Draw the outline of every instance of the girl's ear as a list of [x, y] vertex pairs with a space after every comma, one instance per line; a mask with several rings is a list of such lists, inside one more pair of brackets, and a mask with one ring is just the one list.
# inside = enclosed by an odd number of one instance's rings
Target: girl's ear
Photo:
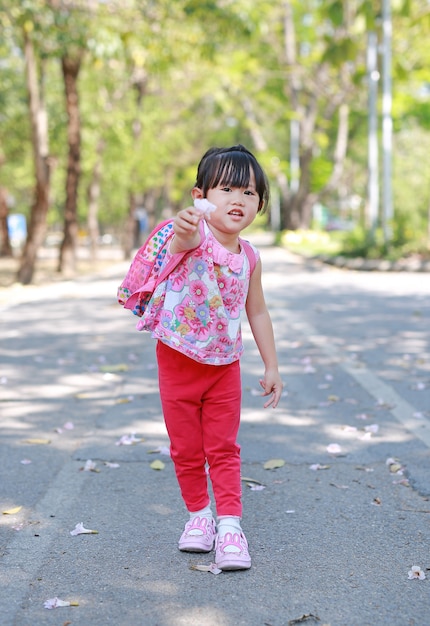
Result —
[[194, 187], [192, 190], [191, 195], [193, 199], [193, 200], [198, 199], [200, 199], [204, 197], [201, 189], [197, 187]]

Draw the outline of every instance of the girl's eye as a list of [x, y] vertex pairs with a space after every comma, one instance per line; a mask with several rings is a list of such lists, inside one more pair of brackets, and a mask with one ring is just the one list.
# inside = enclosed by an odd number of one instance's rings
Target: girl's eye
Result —
[[223, 187], [222, 190], [222, 191], [229, 192], [231, 191], [231, 188], [227, 187]]

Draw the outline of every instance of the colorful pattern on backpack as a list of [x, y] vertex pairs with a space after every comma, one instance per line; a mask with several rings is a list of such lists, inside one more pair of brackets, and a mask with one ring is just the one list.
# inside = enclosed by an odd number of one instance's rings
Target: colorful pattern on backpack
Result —
[[[135, 256], [126, 276], [117, 291], [117, 298], [119, 303], [127, 308], [131, 308], [134, 314], [142, 316], [155, 288], [160, 281], [161, 271], [167, 250], [166, 244], [173, 235], [173, 220], [167, 220], [160, 224], [151, 232], [143, 246], [139, 249]], [[136, 292], [138, 297], [134, 298], [133, 307], [127, 306], [127, 302]]]

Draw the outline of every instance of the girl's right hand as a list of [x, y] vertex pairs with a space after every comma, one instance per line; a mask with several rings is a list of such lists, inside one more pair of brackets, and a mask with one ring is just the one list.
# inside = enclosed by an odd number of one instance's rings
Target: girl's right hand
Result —
[[171, 243], [170, 250], [173, 254], [179, 252], [192, 249], [196, 247], [200, 244], [200, 235], [198, 225], [204, 215], [193, 206], [190, 206], [178, 212], [173, 221], [173, 228], [175, 235]]
[[174, 225], [173, 225], [175, 234], [183, 236], [188, 236], [194, 234], [198, 228], [198, 224], [204, 215], [193, 206], [190, 206], [178, 212], [174, 219]]

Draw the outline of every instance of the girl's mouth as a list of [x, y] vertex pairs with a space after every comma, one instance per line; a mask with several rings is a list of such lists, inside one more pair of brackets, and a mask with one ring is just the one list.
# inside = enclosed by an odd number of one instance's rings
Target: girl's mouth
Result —
[[234, 216], [243, 217], [243, 212], [237, 209], [231, 211], [227, 214]]

